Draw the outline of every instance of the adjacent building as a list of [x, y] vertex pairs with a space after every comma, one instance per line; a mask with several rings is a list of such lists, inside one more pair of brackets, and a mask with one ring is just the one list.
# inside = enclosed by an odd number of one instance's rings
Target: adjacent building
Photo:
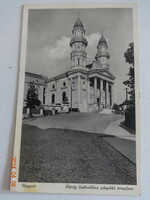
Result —
[[42, 102], [40, 103], [44, 105], [45, 103], [45, 95], [47, 84], [46, 82], [47, 78], [48, 77], [41, 75], [37, 74], [28, 72], [25, 72], [25, 77], [24, 92], [24, 100], [23, 105], [25, 108], [26, 104], [25, 99], [26, 99], [29, 86], [30, 86], [30, 83], [34, 83], [34, 84], [36, 87], [38, 94], [38, 99]]

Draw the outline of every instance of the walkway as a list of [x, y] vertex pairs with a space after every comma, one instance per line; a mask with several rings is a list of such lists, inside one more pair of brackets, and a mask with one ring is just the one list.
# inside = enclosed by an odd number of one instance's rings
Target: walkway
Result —
[[125, 121], [121, 119], [111, 123], [109, 125], [103, 132], [108, 137], [103, 137], [103, 139], [116, 149], [126, 157], [134, 163], [136, 163], [136, 137], [135, 133], [132, 132], [134, 131], [130, 131], [129, 133], [129, 129], [128, 129], [124, 126], [122, 122]]

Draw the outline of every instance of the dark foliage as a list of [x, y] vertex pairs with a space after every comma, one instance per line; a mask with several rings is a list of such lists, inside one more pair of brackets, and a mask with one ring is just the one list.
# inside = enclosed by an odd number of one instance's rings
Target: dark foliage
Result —
[[119, 105], [114, 103], [113, 108], [116, 112], [117, 111], [119, 110]]
[[128, 75], [129, 77], [129, 79], [123, 82], [125, 86], [126, 85], [129, 89], [128, 94], [130, 94], [131, 105], [135, 105], [135, 81], [134, 66], [134, 44], [133, 42], [129, 44], [129, 47], [124, 54], [125, 59], [126, 63], [128, 63], [130, 66]]
[[128, 107], [125, 112], [125, 125], [132, 129], [133, 130], [135, 130], [135, 125], [136, 127], [135, 120], [135, 80], [134, 63], [134, 44], [133, 42], [129, 44], [129, 48], [127, 50], [124, 54], [125, 59], [126, 63], [128, 63], [130, 66], [128, 75], [129, 77], [129, 79], [123, 82], [129, 89], [128, 93], [130, 96], [130, 103]]
[[30, 82], [29, 84], [30, 84], [27, 92], [26, 101], [25, 99], [26, 103], [26, 107], [30, 108], [31, 109], [39, 107], [41, 103], [39, 99], [38, 100], [38, 95], [37, 88], [36, 88], [34, 83]]

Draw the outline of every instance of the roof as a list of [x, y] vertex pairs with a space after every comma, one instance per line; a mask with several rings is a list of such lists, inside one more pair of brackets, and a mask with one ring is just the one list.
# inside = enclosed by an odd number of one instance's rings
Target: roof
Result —
[[46, 76], [33, 73], [29, 72], [25, 72], [25, 76], [28, 76], [36, 78], [43, 79], [44, 80], [48, 78]]
[[110, 56], [108, 52], [98, 52], [95, 57], [96, 60], [98, 57], [105, 57], [110, 58]]
[[84, 29], [84, 28], [83, 24], [79, 18], [79, 16], [74, 25], [74, 28], [79, 28], [79, 27], [83, 29]]
[[[79, 72], [86, 75], [91, 75], [95, 73], [96, 73], [112, 80], [116, 79], [115, 78], [115, 76], [107, 69], [94, 69], [89, 71], [82, 69], [75, 69], [70, 71], [69, 71], [58, 75], [52, 78], [50, 78], [45, 82], [47, 83], [55, 81], [62, 78], [68, 77], [73, 74], [78, 74]], [[85, 67], [89, 67], [89, 68], [93, 65], [91, 64], [90, 64]]]
[[49, 82], [57, 80], [63, 78], [68, 77], [68, 72], [70, 71], [66, 72], [65, 72], [58, 75], [54, 77], [47, 79], [47, 82]]
[[100, 45], [104, 45], [102, 44], [107, 45], [107, 42], [103, 35], [102, 35], [98, 43], [98, 47]]
[[72, 38], [70, 42], [70, 46], [71, 45], [75, 42], [83, 42], [87, 47], [88, 42], [86, 38], [82, 37], [77, 37], [79, 36]]
[[96, 73], [110, 79], [114, 81], [116, 78], [109, 70], [110, 69], [90, 69], [92, 70], [88, 71], [88, 74], [91, 75]]

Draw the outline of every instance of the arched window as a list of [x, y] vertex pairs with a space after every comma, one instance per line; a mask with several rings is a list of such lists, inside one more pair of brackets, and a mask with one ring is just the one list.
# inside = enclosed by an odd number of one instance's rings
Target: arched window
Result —
[[55, 85], [53, 83], [52, 88], [55, 89]]
[[78, 65], [80, 65], [80, 58], [78, 58]]
[[66, 93], [67, 92], [63, 92], [62, 95], [62, 100], [63, 102], [67, 100]]
[[63, 82], [63, 86], [65, 87], [66, 86], [66, 82]]
[[55, 102], [55, 94], [53, 94], [51, 98], [51, 103], [54, 104]]

